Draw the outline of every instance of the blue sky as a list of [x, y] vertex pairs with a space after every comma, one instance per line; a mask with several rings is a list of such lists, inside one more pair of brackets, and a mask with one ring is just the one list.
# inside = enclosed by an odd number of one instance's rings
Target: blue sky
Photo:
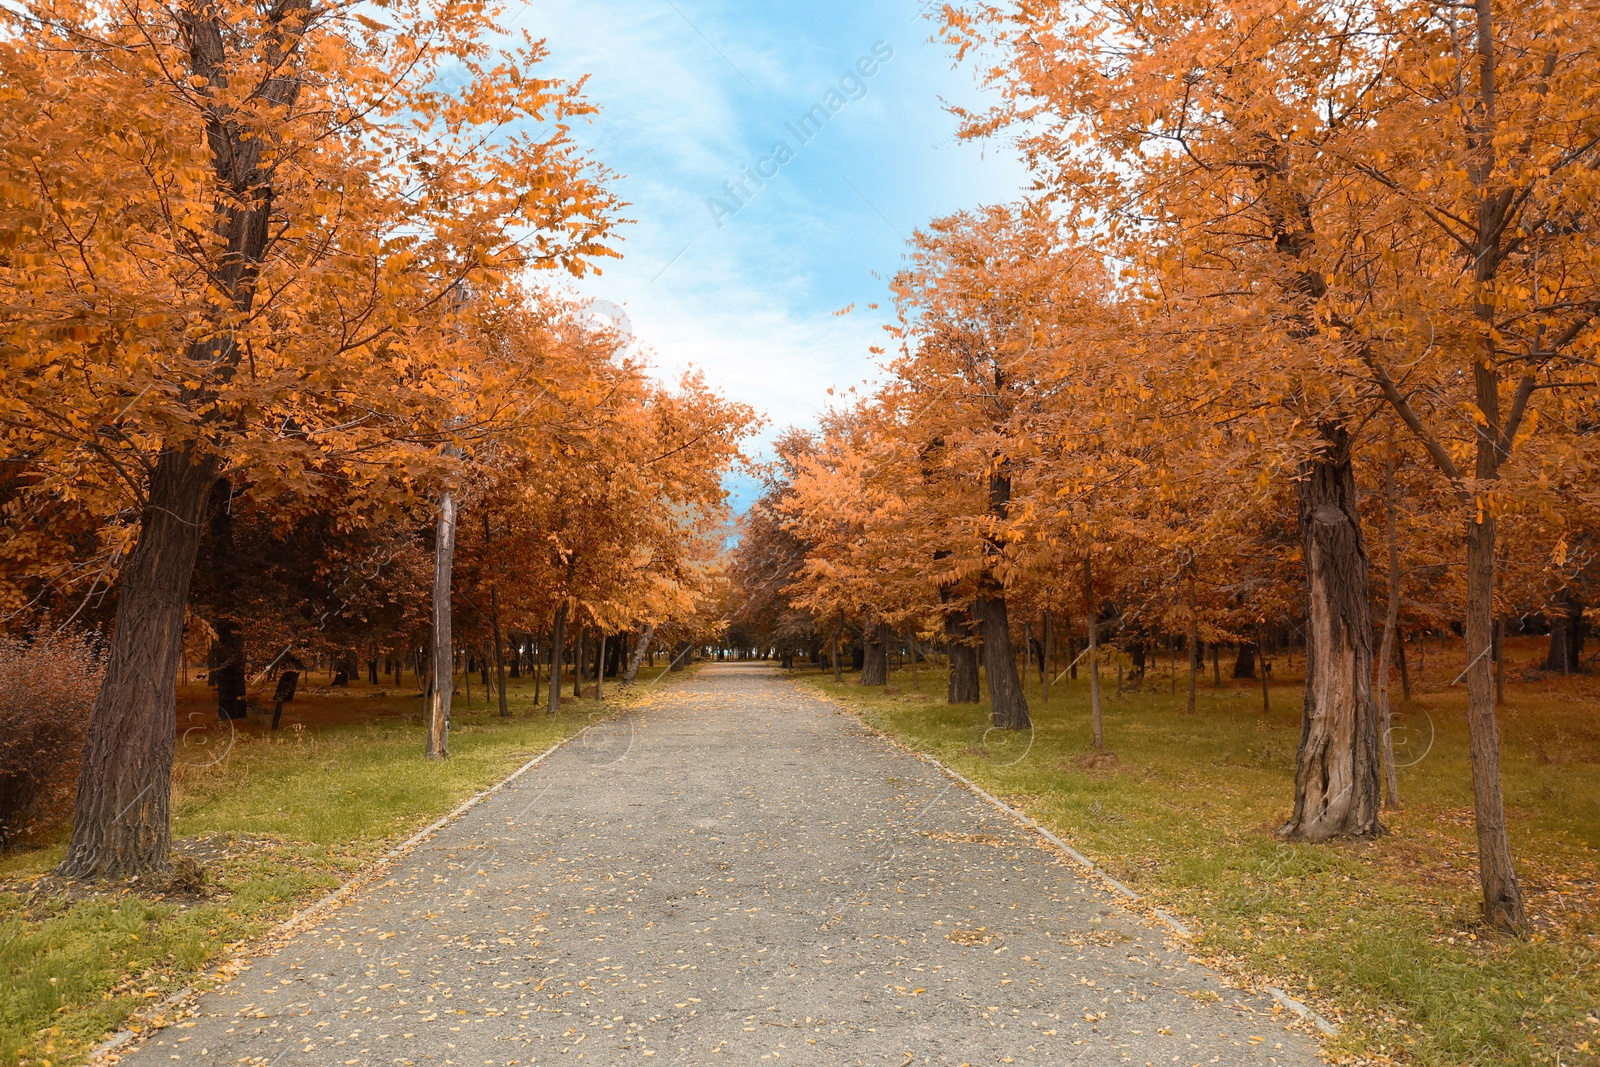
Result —
[[[955, 71], [915, 0], [737, 3], [726, 0], [558, 0], [509, 9], [507, 21], [548, 40], [551, 70], [567, 77], [588, 73], [587, 95], [603, 112], [575, 129], [575, 137], [620, 176], [615, 187], [631, 204], [621, 263], [608, 263], [603, 277], [581, 282], [581, 293], [624, 306], [637, 341], [665, 379], [697, 365], [719, 391], [764, 411], [772, 421], [765, 436], [788, 424], [807, 424], [829, 403], [828, 387], [844, 389], [876, 374], [869, 346], [880, 342], [889, 313], [885, 280], [896, 270], [911, 231], [941, 213], [1018, 196], [1024, 173], [1009, 147], [959, 145], [941, 99], [971, 105], [983, 100], [969, 66]], [[829, 117], [799, 129], [799, 119], [818, 104]], [[758, 188], [745, 169], [772, 175]], [[850, 316], [832, 314], [854, 303]]]

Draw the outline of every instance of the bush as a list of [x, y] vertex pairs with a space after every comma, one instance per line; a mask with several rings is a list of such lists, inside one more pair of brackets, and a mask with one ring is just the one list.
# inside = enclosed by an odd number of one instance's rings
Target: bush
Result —
[[30, 642], [0, 635], [0, 849], [42, 836], [69, 821], [82, 746], [91, 708], [103, 674], [90, 637], [42, 634]]

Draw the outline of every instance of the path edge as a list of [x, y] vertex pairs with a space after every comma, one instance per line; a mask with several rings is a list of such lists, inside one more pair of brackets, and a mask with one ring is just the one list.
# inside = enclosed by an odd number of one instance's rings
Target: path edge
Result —
[[[1142, 896], [1114, 877], [1097, 863], [1026, 814], [998, 799], [975, 782], [928, 753], [912, 747], [897, 737], [865, 720], [856, 709], [826, 693], [806, 687], [808, 691], [845, 712], [864, 729], [890, 745], [933, 766], [993, 806], [1006, 813], [1062, 852], [1088, 874], [1097, 877], [1113, 891], [1131, 903], [1144, 901]], [[1259, 983], [1259, 988], [1275, 1002], [1309, 1023], [1327, 1037], [1339, 1036], [1340, 1027], [1307, 1005], [1276, 986], [1268, 983]], [[1151, 912], [1181, 938], [1190, 939], [1195, 935], [1192, 930], [1165, 910], [1151, 905]], [[790, 684], [801, 685], [798, 679], [784, 678]]]
[[[173, 992], [146, 1011], [144, 1018], [158, 1019], [176, 1012], [191, 1000], [238, 975], [248, 959], [288, 941], [295, 934], [326, 917], [357, 892], [368, 887], [397, 860], [409, 854], [428, 839], [513, 782], [598, 723], [607, 721], [633, 709], [623, 706], [563, 738], [517, 767], [508, 775], [475, 794], [444, 815], [360, 869], [336, 889], [284, 919], [263, 934], [240, 943], [213, 971]], [[174, 1020], [156, 1024], [152, 1022], [139, 1028], [125, 1026], [98, 1043], [83, 1060], [85, 1067], [115, 1063], [118, 1056], [139, 1040], [164, 1029]]]

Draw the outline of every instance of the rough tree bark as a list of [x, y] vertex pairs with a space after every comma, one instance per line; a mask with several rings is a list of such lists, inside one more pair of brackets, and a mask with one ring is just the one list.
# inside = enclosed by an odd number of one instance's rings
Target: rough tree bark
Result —
[[[984, 670], [988, 680], [993, 724], [1006, 729], [1027, 729], [1031, 727], [1031, 718], [1018, 674], [1015, 652], [1011, 636], [1004, 589], [990, 566], [980, 580], [979, 595], [974, 605], [974, 614], [980, 627]], [[1002, 467], [990, 474], [989, 499], [991, 514], [1002, 521], [1008, 514], [1011, 485], [1008, 475]], [[1001, 546], [991, 538], [989, 545], [990, 555], [998, 557]]]
[[59, 873], [72, 879], [119, 878], [163, 868], [169, 863], [171, 770], [175, 740], [174, 719], [177, 673], [181, 657], [184, 610], [200, 544], [208, 498], [217, 473], [215, 459], [186, 449], [162, 452], [150, 480], [139, 538], [123, 569], [117, 613], [106, 656], [106, 673], [92, 708], [82, 758], [71, 839]]
[[1321, 841], [1337, 836], [1369, 837], [1382, 833], [1378, 712], [1372, 693], [1373, 663], [1367, 559], [1361, 535], [1348, 432], [1340, 425], [1321, 426], [1325, 449], [1303, 462], [1299, 486], [1299, 510], [1307, 580], [1306, 666], [1302, 734], [1298, 752], [1294, 812], [1279, 834], [1290, 841]]
[[636, 678], [647, 651], [651, 644], [655, 630], [655, 623], [648, 623], [637, 639], [622, 678], [623, 684], [632, 684]]
[[1233, 679], [1256, 679], [1255, 663], [1257, 646], [1254, 642], [1241, 642], [1238, 647], [1236, 658], [1232, 673]]
[[944, 629], [950, 670], [947, 685], [947, 704], [978, 703], [981, 699], [979, 680], [978, 651], [974, 644], [975, 631], [973, 618], [967, 609], [947, 609], [944, 615]]
[[[218, 458], [199, 443], [167, 441], [156, 458], [141, 515], [139, 536], [121, 577], [115, 627], [107, 651], [105, 675], [91, 712], [81, 764], [72, 835], [59, 873], [70, 878], [120, 877], [166, 867], [170, 840], [170, 776], [174, 748], [175, 682], [182, 657], [183, 614], [198, 552], [206, 502], [220, 470]], [[207, 285], [218, 297], [214, 329], [188, 346], [191, 363], [209, 368], [208, 380], [184, 388], [180, 399], [193, 412], [207, 407], [213, 384], [234, 374], [241, 352], [225, 323], [236, 313], [248, 314], [253, 305], [259, 273], [269, 249], [276, 160], [271, 138], [256, 136], [219, 106], [207, 110], [206, 133], [219, 204], [209, 224], [223, 252], [207, 274]], [[262, 82], [254, 97], [270, 105], [292, 107], [301, 86], [296, 59], [299, 33], [307, 21], [309, 0], [285, 0], [270, 12], [270, 38], [260, 44], [280, 72]], [[226, 81], [233, 30], [207, 9], [186, 8], [180, 14], [187, 65], [202, 96]], [[218, 425], [213, 437], [225, 437], [228, 427]]]
[[990, 595], [981, 595], [973, 605], [982, 639], [983, 670], [988, 681], [994, 725], [1007, 729], [1021, 730], [1031, 728], [1031, 719], [1016, 665], [1014, 648], [1010, 635], [1007, 605], [1003, 593], [994, 590]]
[[1542, 669], [1570, 674], [1580, 669], [1583, 642], [1584, 604], [1574, 590], [1564, 590], [1555, 600], [1562, 613], [1552, 617], [1549, 649]]
[[869, 626], [863, 636], [864, 650], [863, 670], [857, 683], [863, 686], [882, 686], [888, 683], [888, 644], [890, 633], [887, 624], [880, 621]]

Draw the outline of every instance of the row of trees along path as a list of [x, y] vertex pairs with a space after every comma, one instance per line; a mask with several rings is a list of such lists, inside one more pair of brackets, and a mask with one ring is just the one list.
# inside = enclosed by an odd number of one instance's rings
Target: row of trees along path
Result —
[[[480, 645], [502, 646], [501, 625], [560, 633], [570, 617], [613, 632], [672, 623], [693, 632], [725, 512], [720, 479], [756, 417], [691, 378], [665, 389], [626, 355], [626, 332], [587, 313], [541, 277], [583, 276], [609, 256], [619, 209], [605, 169], [573, 146], [568, 126], [594, 111], [573, 84], [541, 76], [542, 43], [501, 44], [492, 9], [463, 0], [395, 0], [367, 8], [289, 0], [161, 4], [45, 0], [1, 9], [0, 72], [8, 118], [0, 159], [0, 424], [8, 457], [5, 598], [23, 616], [108, 626], [104, 680], [92, 709], [63, 874], [80, 879], [134, 875], [168, 864], [175, 694], [186, 630], [211, 633], [226, 714], [243, 710], [246, 669], [281, 670], [292, 650], [346, 652], [358, 631], [373, 660], [432, 640], [432, 678], [451, 677], [453, 619]], [[449, 685], [432, 691], [429, 755], [448, 754]], [[432, 572], [431, 609], [417, 604]]]
[[[950, 642], [952, 701], [977, 699], [974, 645], [982, 650], [997, 727], [1028, 726], [1013, 631], [1073, 612], [1091, 641], [1108, 622], [1140, 657], [1155, 634], [1185, 634], [1193, 665], [1202, 641], [1255, 644], [1268, 624], [1305, 619], [1305, 723], [1286, 838], [1305, 841], [1381, 835], [1388, 682], [1403, 605], [1417, 628], [1463, 623], [1472, 778], [1485, 921], [1508, 931], [1527, 929], [1502, 798], [1492, 665], [1496, 618], [1540, 612], [1566, 620], [1584, 580], [1569, 561], [1595, 532], [1596, 316], [1600, 309], [1600, 251], [1589, 207], [1600, 190], [1600, 86], [1590, 74], [1600, 26], [1586, 11], [1498, 4], [1326, 3], [1244, 3], [1198, 11], [1173, 5], [983, 3], [945, 9], [941, 32], [1001, 98], [988, 112], [959, 112], [966, 138], [1015, 137], [1036, 179], [1029, 199], [942, 217], [917, 234], [893, 287], [897, 308], [883, 385], [829, 415], [818, 434], [787, 434], [739, 564], [752, 611], [790, 635], [807, 627], [836, 643], [847, 618], [864, 633], [870, 671], [887, 635], [913, 630]], [[1389, 551], [1369, 559], [1366, 528], [1387, 531]], [[1381, 641], [1372, 626], [1377, 594], [1387, 600]], [[1407, 601], [1406, 570], [1426, 576]], [[1095, 745], [1105, 745], [1095, 690]]]

